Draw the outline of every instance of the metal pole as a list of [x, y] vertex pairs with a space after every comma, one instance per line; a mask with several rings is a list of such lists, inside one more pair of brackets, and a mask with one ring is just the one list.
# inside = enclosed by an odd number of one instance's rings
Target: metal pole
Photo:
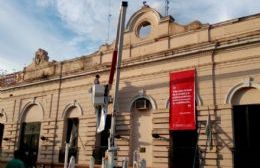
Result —
[[119, 89], [120, 71], [122, 57], [123, 43], [124, 34], [125, 18], [126, 12], [127, 2], [122, 2], [122, 11], [121, 15], [120, 30], [119, 40], [118, 49], [118, 54], [116, 70], [116, 80], [115, 87], [114, 98], [113, 107], [112, 116], [111, 133], [112, 141], [111, 145], [112, 145], [114, 144], [113, 139], [114, 141], [115, 129], [115, 120], [116, 114], [117, 114], [119, 110], [118, 103], [118, 93]]
[[111, 166], [114, 167], [115, 165], [114, 161], [115, 153], [115, 145], [114, 140], [115, 132], [116, 120], [116, 116], [119, 110], [118, 103], [118, 95], [119, 87], [120, 71], [122, 55], [123, 47], [124, 34], [125, 24], [125, 18], [126, 14], [127, 2], [123, 1], [122, 4], [120, 12], [120, 20], [121, 18], [120, 25], [119, 34], [118, 53], [117, 59], [116, 74], [116, 79], [114, 96], [113, 109], [112, 113], [111, 126], [109, 141], [109, 152], [111, 152], [110, 159], [109, 161]]
[[65, 151], [65, 155], [64, 164], [64, 168], [67, 168], [68, 166], [68, 161], [69, 147], [69, 143], [66, 142]]

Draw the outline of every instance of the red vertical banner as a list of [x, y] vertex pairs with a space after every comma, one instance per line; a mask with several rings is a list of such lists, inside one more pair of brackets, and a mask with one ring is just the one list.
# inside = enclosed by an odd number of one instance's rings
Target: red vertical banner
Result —
[[196, 128], [195, 104], [195, 69], [183, 71], [178, 72], [174, 72], [170, 73], [170, 120], [169, 125], [170, 123], [169, 129], [172, 130], [195, 130]]

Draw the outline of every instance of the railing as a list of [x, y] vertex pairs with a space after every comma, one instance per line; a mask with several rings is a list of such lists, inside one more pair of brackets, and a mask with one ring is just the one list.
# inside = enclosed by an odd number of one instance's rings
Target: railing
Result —
[[[75, 157], [75, 161], [77, 164], [78, 158], [78, 152], [79, 148], [77, 147], [70, 147], [69, 149], [68, 158], [71, 158], [69, 157], [73, 156]], [[65, 157], [65, 147], [62, 147], [59, 151], [59, 161], [60, 163], [64, 163]]]
[[0, 76], [0, 87], [5, 87], [10, 85], [14, 85], [21, 81], [22, 81], [23, 77], [23, 73], [21, 72], [18, 72], [14, 73], [2, 76], [1, 78]]
[[102, 162], [102, 157], [106, 156], [105, 155], [105, 152], [108, 148], [108, 146], [95, 146], [94, 148], [93, 146], [93, 151], [92, 155], [95, 159], [95, 164], [101, 164]]

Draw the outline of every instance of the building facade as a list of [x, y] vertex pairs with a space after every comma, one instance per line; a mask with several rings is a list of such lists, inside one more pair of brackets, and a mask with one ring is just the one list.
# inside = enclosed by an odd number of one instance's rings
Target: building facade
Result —
[[[215, 24], [205, 24], [195, 21], [187, 25], [178, 24], [171, 16], [163, 17], [156, 11], [148, 6], [144, 6], [129, 19], [124, 35], [123, 59], [122, 63], [119, 96], [119, 113], [116, 120], [116, 133], [121, 136], [115, 141], [119, 149], [117, 153], [117, 161], [119, 165], [126, 156], [131, 166], [135, 151], [146, 160], [147, 167], [188, 167], [202, 165], [206, 167], [257, 167], [257, 152], [260, 147], [259, 140], [256, 135], [260, 126], [258, 120], [260, 113], [260, 14], [235, 19]], [[111, 116], [108, 115], [106, 129], [100, 134], [96, 134], [96, 117], [89, 92], [96, 74], [100, 74], [100, 84], [107, 84], [114, 45], [105, 44], [95, 53], [69, 60], [58, 62], [49, 60], [48, 53], [40, 48], [36, 53], [33, 62], [22, 71], [1, 77], [0, 100], [0, 127], [1, 167], [12, 157], [14, 150], [21, 149], [25, 152], [24, 158], [28, 165], [45, 165], [45, 167], [61, 167], [64, 160], [64, 153], [66, 136], [71, 128], [76, 128], [76, 136], [72, 139], [73, 144], [69, 153], [76, 156], [77, 167], [87, 167], [92, 156], [96, 158], [95, 165], [100, 165], [102, 156], [106, 149]], [[183, 71], [194, 69], [195, 71], [196, 130], [188, 131], [169, 131], [170, 103], [169, 99], [170, 79], [170, 73]], [[207, 121], [211, 121], [211, 131], [212, 135], [209, 139], [206, 128]], [[109, 114], [113, 106], [109, 107]]]

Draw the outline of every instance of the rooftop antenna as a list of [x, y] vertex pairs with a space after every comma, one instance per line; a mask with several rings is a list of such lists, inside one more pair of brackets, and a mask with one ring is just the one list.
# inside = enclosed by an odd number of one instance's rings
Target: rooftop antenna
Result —
[[112, 15], [110, 14], [108, 14], [108, 27], [107, 38], [107, 42], [109, 42], [110, 38], [110, 29], [111, 19]]
[[108, 1], [109, 8], [108, 15], [107, 20], [108, 18], [107, 22], [108, 20], [107, 34], [107, 43], [109, 43], [110, 37], [110, 32], [111, 18], [112, 17], [111, 10], [111, 0]]
[[168, 16], [169, 4], [169, 0], [165, 0], [165, 16]]

